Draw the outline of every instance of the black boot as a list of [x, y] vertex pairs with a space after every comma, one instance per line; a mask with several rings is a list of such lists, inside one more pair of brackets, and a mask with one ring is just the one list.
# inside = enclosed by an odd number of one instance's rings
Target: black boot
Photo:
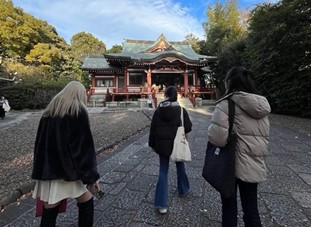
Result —
[[43, 213], [42, 215], [40, 227], [55, 227], [56, 225], [56, 220], [58, 213], [59, 209], [59, 205], [53, 208], [47, 208], [49, 209], [43, 208]]
[[92, 227], [93, 225], [94, 207], [93, 198], [92, 198], [86, 202], [82, 203], [78, 203], [77, 205], [79, 209], [79, 213], [78, 224], [79, 227]]

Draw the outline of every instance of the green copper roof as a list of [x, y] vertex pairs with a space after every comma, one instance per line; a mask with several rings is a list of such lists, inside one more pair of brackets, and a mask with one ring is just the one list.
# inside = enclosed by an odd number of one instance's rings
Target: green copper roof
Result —
[[109, 70], [109, 69], [114, 71], [118, 71], [120, 69], [115, 67], [110, 66], [103, 55], [92, 55], [94, 56], [90, 56], [86, 58], [85, 59], [83, 65], [82, 64], [81, 69], [86, 70]]
[[96, 69], [105, 68], [109, 68], [109, 64], [108, 63], [104, 57], [105, 56], [90, 56], [85, 59], [83, 64], [81, 68], [84, 69]]
[[185, 42], [168, 42], [162, 33], [156, 41], [136, 40], [132, 40], [126, 39], [123, 44], [123, 49], [122, 53], [110, 54], [104, 54], [104, 56], [90, 56], [85, 59], [84, 63], [81, 68], [87, 70], [113, 69], [109, 63], [114, 62], [122, 62], [126, 61], [147, 63], [156, 61], [162, 58], [170, 57], [180, 59], [186, 62], [193, 64], [204, 64], [210, 61], [216, 61], [218, 57], [210, 56], [200, 55], [195, 52], [190, 45]]
[[[157, 58], [161, 56], [167, 56], [171, 55], [176, 57], [180, 57], [191, 62], [195, 61], [199, 61], [205, 59], [215, 60], [216, 58], [214, 57], [202, 55], [195, 53], [191, 46], [185, 42], [168, 42], [163, 34], [155, 41], [133, 40], [126, 39], [123, 45], [123, 52], [115, 54], [107, 54], [104, 56], [113, 58], [120, 57], [128, 57], [134, 60], [152, 60]], [[161, 42], [170, 48], [168, 48], [158, 52], [151, 52], [153, 53], [147, 52], [158, 45], [161, 45]]]

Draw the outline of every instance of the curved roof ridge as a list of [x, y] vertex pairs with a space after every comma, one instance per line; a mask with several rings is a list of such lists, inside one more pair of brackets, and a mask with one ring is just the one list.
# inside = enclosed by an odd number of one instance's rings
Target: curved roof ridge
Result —
[[125, 42], [130, 43], [144, 43], [153, 44], [154, 42], [155, 41], [147, 40], [139, 40], [129, 39], [125, 39]]
[[162, 33], [154, 43], [150, 47], [143, 51], [140, 52], [145, 53], [151, 53], [160, 51], [164, 51], [170, 48], [172, 48], [172, 47], [171, 43], [167, 40], [163, 33]]

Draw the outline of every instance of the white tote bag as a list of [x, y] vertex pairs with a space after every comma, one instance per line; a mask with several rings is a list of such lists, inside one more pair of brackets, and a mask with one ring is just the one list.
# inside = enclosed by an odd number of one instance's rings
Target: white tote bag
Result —
[[2, 108], [3, 108], [5, 112], [9, 112], [11, 108], [6, 100], [3, 104]]
[[176, 162], [187, 162], [191, 161], [191, 153], [188, 140], [187, 140], [184, 126], [183, 117], [183, 110], [181, 106], [181, 121], [182, 123], [180, 127], [179, 126], [174, 140], [173, 150], [172, 153], [170, 157], [170, 160]]

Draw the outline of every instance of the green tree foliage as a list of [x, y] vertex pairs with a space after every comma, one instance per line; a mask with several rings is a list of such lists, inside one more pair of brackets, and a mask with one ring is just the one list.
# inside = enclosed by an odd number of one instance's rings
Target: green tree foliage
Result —
[[65, 57], [63, 54], [62, 50], [58, 48], [53, 45], [45, 43], [38, 43], [30, 52], [25, 58], [26, 61], [35, 65], [42, 68], [45, 68], [45, 74], [52, 76], [52, 78], [59, 78], [60, 74], [63, 70], [63, 65], [65, 61]]
[[[11, 77], [15, 76], [23, 81], [52, 79], [58, 78], [58, 75], [62, 74], [67, 59], [70, 60], [69, 47], [66, 43], [63, 38], [59, 37], [54, 27], [50, 25], [46, 22], [35, 18], [29, 14], [23, 12], [22, 8], [15, 8], [11, 0], [0, 0], [0, 6], [1, 10], [0, 19], [0, 50], [1, 68]], [[39, 74], [42, 78], [38, 77]]]
[[90, 55], [104, 54], [106, 51], [106, 45], [101, 41], [96, 38], [91, 34], [89, 33], [81, 32], [74, 35], [71, 40], [71, 58], [72, 56], [73, 60], [71, 63], [73, 71], [75, 74], [77, 79], [79, 79], [87, 88], [90, 84], [90, 80], [87, 72], [83, 72], [80, 68], [85, 58]]
[[57, 35], [55, 28], [43, 21], [35, 18], [29, 14], [23, 12], [22, 8], [15, 8], [12, 1], [4, 0], [0, 0], [0, 6], [1, 10], [0, 19], [0, 55], [5, 58], [7, 57], [12, 58], [23, 59], [36, 44], [41, 43], [48, 43], [57, 45], [61, 47], [67, 46], [66, 45], [65, 41]]
[[247, 23], [245, 20], [247, 14], [244, 12], [239, 14], [237, 0], [229, 0], [225, 6], [219, 2], [216, 2], [215, 7], [208, 7], [208, 21], [205, 25], [205, 30], [207, 39], [206, 42], [200, 42], [201, 53], [218, 57], [218, 65], [213, 71], [214, 83], [220, 92], [217, 91], [218, 98], [224, 93], [224, 87], [222, 81], [225, 76], [228, 69], [235, 65], [242, 65], [245, 61], [243, 58], [243, 52], [245, 48], [245, 41], [247, 34]]
[[22, 10], [18, 8], [14, 8], [12, 1], [0, 0], [0, 6], [1, 10], [0, 19], [0, 33], [1, 57], [14, 57], [19, 58], [25, 56], [27, 50], [31, 50], [31, 45], [30, 41], [34, 40], [35, 42], [38, 38], [38, 34], [34, 29], [30, 29], [29, 25], [33, 23], [22, 19], [24, 14]]
[[9, 75], [14, 75], [16, 79], [20, 82], [22, 80], [24, 82], [35, 82], [44, 81], [50, 78], [46, 78], [49, 72], [49, 68], [41, 66], [38, 66], [26, 65], [19, 62], [10, 61], [6, 61], [8, 62], [5, 62], [4, 67]]
[[247, 40], [246, 37], [240, 37], [240, 38], [233, 41], [224, 46], [221, 51], [218, 55], [218, 59], [219, 59], [217, 67], [215, 70], [217, 76], [217, 80], [214, 81], [214, 82], [220, 90], [220, 94], [224, 94], [225, 90], [224, 88], [224, 84], [222, 82], [227, 72], [231, 67], [236, 66], [247, 66], [248, 63], [244, 53], [246, 48], [246, 44]]
[[187, 35], [186, 34], [185, 41], [186, 42], [190, 45], [191, 45], [191, 46], [196, 53], [201, 53], [200, 39], [193, 34], [191, 33]]
[[[12, 90], [13, 93], [10, 98], [10, 102], [19, 109], [26, 108], [42, 108], [49, 98], [44, 98], [49, 87], [53, 90], [53, 86], [46, 83], [58, 83], [55, 87], [60, 87], [59, 84], [69, 80], [78, 80], [84, 83], [87, 88], [90, 83], [89, 76], [87, 72], [82, 72], [80, 68], [85, 57], [92, 54], [103, 54], [106, 50], [105, 44], [90, 34], [83, 32], [77, 34], [72, 37], [71, 46], [66, 43], [64, 39], [57, 35], [56, 29], [45, 21], [39, 20], [26, 13], [20, 8], [14, 7], [12, 0], [0, 0], [0, 7], [1, 11], [0, 16], [0, 75], [11, 78], [16, 77], [18, 84], [4, 89], [10, 89], [4, 93], [10, 95]], [[110, 50], [116, 53], [122, 50], [122, 47], [116, 45]], [[44, 100], [39, 100], [41, 96]]]
[[250, 28], [249, 41], [247, 47], [247, 54], [251, 67], [255, 73], [257, 85], [264, 95], [267, 96], [274, 112], [280, 113], [311, 116], [311, 82], [310, 78], [311, 72], [311, 29], [310, 25], [311, 21], [311, 2], [307, 0], [285, 0], [277, 4], [266, 4], [258, 6], [253, 12]]
[[206, 46], [208, 53], [205, 54], [212, 55], [216, 55], [221, 52], [223, 47], [242, 36], [245, 32], [245, 29], [242, 24], [240, 14], [238, 10], [238, 5], [236, 0], [229, 0], [226, 6], [217, 1], [214, 8], [208, 6], [208, 11], [207, 15], [208, 17], [208, 21], [205, 25], [205, 30], [207, 39], [206, 42]]
[[71, 46], [74, 59], [82, 63], [85, 58], [90, 55], [95, 54], [104, 54], [106, 51], [106, 45], [101, 41], [96, 38], [91, 34], [90, 33], [80, 32], [72, 37], [71, 42]]
[[26, 61], [37, 64], [43, 64], [50, 65], [59, 64], [59, 63], [62, 59], [62, 57], [61, 50], [58, 48], [52, 45], [45, 43], [38, 43], [38, 44], [34, 46], [34, 47], [26, 57], [25, 56]]
[[123, 49], [121, 45], [115, 45], [113, 46], [111, 46], [113, 47], [105, 52], [108, 54], [117, 53], [121, 53]]
[[210, 52], [208, 50], [207, 44], [205, 40], [200, 40], [198, 43], [200, 52], [198, 53], [204, 55], [209, 55]]

